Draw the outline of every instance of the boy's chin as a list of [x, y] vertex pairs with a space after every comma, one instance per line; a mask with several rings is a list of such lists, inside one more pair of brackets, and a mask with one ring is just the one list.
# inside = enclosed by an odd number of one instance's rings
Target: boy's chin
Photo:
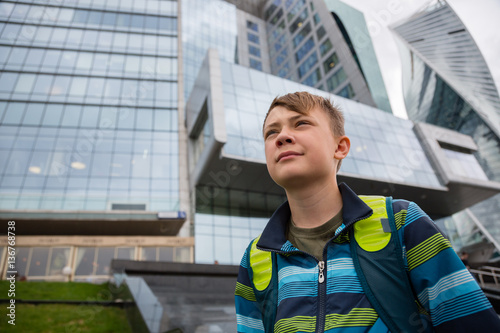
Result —
[[273, 179], [277, 185], [278, 185], [286, 190], [288, 190], [306, 186], [310, 181], [309, 177], [302, 175], [298, 174], [300, 175], [289, 175], [289, 176], [278, 179], [273, 178]]

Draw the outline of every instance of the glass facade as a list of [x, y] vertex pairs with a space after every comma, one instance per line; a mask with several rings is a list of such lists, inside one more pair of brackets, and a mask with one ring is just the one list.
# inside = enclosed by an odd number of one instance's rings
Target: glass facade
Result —
[[498, 136], [500, 132], [500, 95], [489, 68], [481, 52], [467, 28], [450, 6], [446, 2], [442, 2], [418, 13], [396, 27], [394, 31], [405, 40], [411, 50], [416, 51], [429, 67], [445, 80], [447, 85], [462, 97], [474, 109], [479, 111], [480, 117], [494, 127]]
[[0, 165], [0, 209], [96, 210], [109, 210], [114, 202], [145, 204], [146, 210], [159, 211], [179, 210], [178, 140], [177, 129], [177, 3], [173, 1], [149, 1], [142, 4], [118, 3], [95, 5], [88, 1], [62, 3], [17, 1], [0, 3], [0, 136], [2, 161]]
[[[61, 1], [51, 0], [27, 1], [2, 1], [0, 7], [0, 210], [33, 211], [46, 211], [63, 216], [66, 211], [101, 211], [105, 215], [118, 208], [135, 209], [155, 212], [180, 210], [179, 142], [178, 133], [178, 1], [114, 1], [96, 2], [88, 0]], [[32, 280], [66, 280], [61, 270], [67, 266], [72, 268], [71, 280], [108, 279], [111, 258], [144, 259], [140, 251], [151, 251], [147, 246], [81, 246], [67, 243], [59, 246], [47, 246], [46, 236], [40, 236], [41, 242], [31, 246], [21, 237], [15, 261], [20, 275]], [[174, 253], [147, 260], [192, 261], [192, 248], [171, 246], [161, 250]], [[5, 277], [6, 263], [2, 258], [0, 269]], [[92, 242], [99, 242], [97, 233]], [[50, 235], [52, 240], [61, 238]]]
[[[385, 179], [391, 181], [410, 183], [425, 186], [440, 186], [440, 182], [426, 157], [423, 149], [412, 129], [413, 122], [395, 117], [380, 110], [333, 95], [328, 94], [344, 113], [346, 134], [351, 140], [351, 149], [348, 157], [343, 161], [341, 171], [348, 174]], [[324, 96], [326, 93], [300, 84], [278, 78], [272, 75], [258, 72], [244, 67], [224, 62], [221, 62], [222, 79], [224, 96], [223, 97], [226, 120], [227, 142], [223, 148], [227, 154], [265, 161], [262, 128], [264, 118], [270, 104], [274, 97], [292, 91], [310, 91]]]
[[[192, 249], [189, 247], [180, 247], [150, 246], [146, 247], [128, 246], [43, 246], [30, 247], [20, 246], [16, 248], [16, 266], [19, 277], [28, 277], [30, 281], [45, 280], [65, 281], [67, 277], [63, 273], [63, 268], [68, 267], [74, 267], [73, 281], [97, 281], [109, 279], [111, 259], [177, 262], [190, 262]], [[3, 277], [8, 277], [8, 273], [3, 273]]]
[[[346, 42], [346, 48], [339, 48], [345, 52], [349, 52], [355, 60], [371, 94], [374, 104], [377, 108], [391, 113], [391, 107], [385, 85], [374, 48], [370, 38], [363, 38], [360, 36], [371, 36], [370, 31], [374, 28], [367, 25], [375, 22], [367, 22], [365, 14], [341, 0], [329, 0], [327, 1], [321, 1], [326, 4], [327, 10], [333, 17], [337, 26]], [[328, 34], [327, 22], [324, 18], [322, 22]], [[328, 36], [334, 42], [333, 36]]]
[[[200, 67], [208, 49], [212, 47], [217, 49], [221, 58], [225, 61], [234, 62], [237, 54], [236, 48], [238, 32], [237, 27], [236, 8], [233, 4], [220, 0], [185, 0], [181, 2], [183, 15], [182, 24], [182, 43], [183, 59], [184, 81], [184, 96], [186, 100], [189, 96], [194, 82], [198, 74]], [[255, 22], [247, 21], [246, 26], [248, 30], [258, 32], [258, 26]], [[223, 20], [215, 19], [223, 16]]]
[[[484, 180], [500, 181], [500, 126], [498, 109], [500, 105], [499, 94], [481, 52], [464, 25], [449, 5], [443, 2], [416, 14], [393, 29], [402, 38], [398, 43], [403, 66], [403, 90], [408, 117], [416, 121], [425, 122], [454, 130], [472, 137], [478, 148], [472, 155], [454, 150], [445, 150], [454, 174]], [[500, 213], [500, 194], [442, 220], [449, 233], [455, 235], [454, 245], [457, 250], [484, 241], [493, 241], [499, 253], [500, 230], [497, 223]]]
[[442, 78], [419, 58], [407, 50], [402, 49], [401, 53], [404, 66], [403, 75], [403, 89], [408, 116], [413, 120], [425, 122], [454, 130], [472, 137], [478, 146], [478, 150], [474, 154], [489, 179], [500, 181], [500, 145], [500, 138], [491, 124], [486, 123], [476, 110]]
[[[285, 201], [284, 196], [229, 189], [224, 189], [202, 186], [198, 186], [196, 190], [197, 196], [196, 200], [195, 231], [196, 246], [195, 251], [196, 263], [214, 263], [238, 265], [245, 250], [251, 240], [261, 234], [275, 208]], [[243, 203], [255, 202], [262, 209], [258, 210], [251, 209]], [[213, 191], [217, 191], [216, 196]]]
[[[344, 97], [358, 100], [369, 105], [375, 105], [371, 94], [366, 85], [365, 79], [358, 66], [354, 65], [348, 58], [352, 57], [346, 40], [340, 36], [344, 36], [335, 22], [330, 13], [324, 14], [328, 11], [327, 4], [318, 0], [301, 0], [288, 2], [268, 1], [264, 7], [264, 18], [267, 22], [268, 40], [271, 50], [271, 72], [275, 75], [295, 81], [299, 81], [306, 85], [318, 88], [327, 88], [329, 92], [339, 93], [341, 91]], [[334, 91], [327, 82], [331, 75], [329, 71], [333, 68], [321, 65], [329, 59], [335, 55], [335, 64], [340, 63], [349, 67], [348, 72], [350, 76], [346, 78], [347, 84]], [[291, 59], [284, 57], [280, 53], [283, 48], [287, 53], [295, 56]], [[383, 90], [383, 85], [378, 84], [376, 89]], [[336, 55], [341, 53], [341, 59]]]

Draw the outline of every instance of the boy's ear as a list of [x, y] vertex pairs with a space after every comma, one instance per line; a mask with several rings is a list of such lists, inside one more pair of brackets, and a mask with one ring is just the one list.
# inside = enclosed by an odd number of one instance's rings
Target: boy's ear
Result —
[[341, 160], [345, 158], [347, 156], [350, 149], [350, 140], [348, 137], [344, 135], [336, 138], [337, 146], [334, 155], [335, 158]]

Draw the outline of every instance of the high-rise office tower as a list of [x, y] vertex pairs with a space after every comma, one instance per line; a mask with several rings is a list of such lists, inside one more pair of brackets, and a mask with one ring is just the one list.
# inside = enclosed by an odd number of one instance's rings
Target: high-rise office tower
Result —
[[76, 1], [5, 1], [0, 3], [0, 100], [1, 184], [0, 205], [3, 219], [16, 221], [18, 266], [19, 275], [60, 280], [62, 267], [72, 267], [71, 278], [76, 280], [100, 277], [108, 278], [110, 258], [192, 261], [192, 238], [175, 237], [185, 219], [187, 208], [182, 202], [183, 176], [179, 139], [178, 66], [178, 1], [115, 1], [97, 2]]
[[[473, 153], [490, 180], [500, 181], [500, 102], [499, 91], [481, 51], [467, 28], [449, 4], [444, 1], [438, 1], [393, 27], [399, 43], [403, 65], [403, 84], [405, 101], [409, 119], [445, 127], [471, 136], [479, 148]], [[483, 261], [492, 255], [492, 250], [500, 251], [500, 228], [497, 222], [500, 215], [500, 196], [496, 196], [471, 208], [444, 220], [457, 247], [478, 254], [484, 252]], [[469, 151], [450, 147], [448, 155], [462, 158]], [[470, 172], [469, 168], [461, 169], [456, 165], [456, 171], [462, 174]]]

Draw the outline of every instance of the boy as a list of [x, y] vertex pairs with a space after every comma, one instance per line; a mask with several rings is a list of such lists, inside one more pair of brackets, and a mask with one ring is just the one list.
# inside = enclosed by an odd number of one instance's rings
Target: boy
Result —
[[[251, 242], [242, 259], [235, 294], [238, 332], [386, 332], [390, 331], [439, 332], [500, 331], [500, 320], [475, 281], [465, 268], [449, 244], [426, 214], [415, 203], [395, 199], [387, 210], [384, 197], [362, 198], [344, 184], [337, 185], [336, 174], [350, 147], [349, 137], [345, 136], [343, 115], [327, 99], [304, 92], [297, 92], [274, 99], [265, 118], [263, 130], [267, 168], [273, 180], [285, 190], [288, 200], [276, 210], [260, 237]], [[376, 279], [375, 269], [358, 274], [357, 245], [366, 253], [382, 253], [389, 244], [398, 244], [383, 225], [393, 218], [394, 231], [399, 235], [402, 250], [405, 254], [401, 280], [410, 281], [408, 297], [390, 284], [379, 283], [367, 288]], [[383, 319], [381, 313], [387, 310], [379, 304], [389, 304], [400, 295], [419, 311], [406, 312], [406, 306], [393, 309]], [[403, 326], [396, 324], [399, 313], [404, 315]], [[389, 259], [402, 260], [395, 255], [387, 255]], [[370, 227], [374, 225], [382, 226], [374, 232]], [[369, 228], [364, 230], [368, 220]]]

